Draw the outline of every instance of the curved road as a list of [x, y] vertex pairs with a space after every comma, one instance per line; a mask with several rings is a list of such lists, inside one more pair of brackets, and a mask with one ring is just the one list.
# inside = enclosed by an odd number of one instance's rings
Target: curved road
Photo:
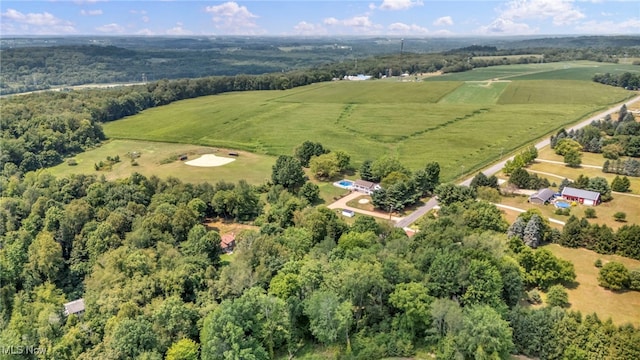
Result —
[[[605, 111], [592, 116], [568, 128], [567, 131], [579, 129], [588, 125], [592, 122], [601, 119], [618, 111], [624, 103], [628, 108], [630, 105], [640, 101], [640, 95], [639, 95], [623, 103], [618, 104]], [[403, 228], [410, 225], [437, 205], [437, 201], [432, 198], [423, 206], [419, 208], [408, 216], [399, 221], [394, 225], [397, 227]], [[508, 160], [512, 160], [515, 156], [511, 156], [489, 167], [482, 171], [485, 175], [490, 176], [500, 171], [505, 165]], [[539, 150], [548, 145], [551, 141], [547, 138], [534, 145]], [[459, 183], [459, 185], [469, 186], [474, 176], [474, 175]]]

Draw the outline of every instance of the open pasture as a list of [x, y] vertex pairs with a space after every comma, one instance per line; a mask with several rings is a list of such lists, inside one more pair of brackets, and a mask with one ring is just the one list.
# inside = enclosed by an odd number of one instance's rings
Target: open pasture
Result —
[[636, 65], [624, 64], [602, 63], [587, 61], [573, 61], [571, 62], [562, 62], [534, 64], [505, 65], [481, 68], [477, 68], [467, 72], [453, 73], [446, 74], [442, 76], [425, 78], [424, 81], [434, 82], [441, 81], [478, 81], [494, 79], [523, 80], [570, 80], [591, 81], [592, 77], [597, 73], [612, 73], [616, 74], [626, 72], [636, 72], [640, 71], [640, 67]]
[[[318, 141], [330, 149], [343, 150], [350, 154], [356, 167], [365, 159], [375, 159], [386, 154], [395, 155], [410, 168], [417, 169], [430, 161], [440, 161], [443, 181], [451, 180], [463, 173], [474, 171], [498, 158], [501, 153], [506, 154], [608, 105], [629, 97], [631, 92], [598, 84], [572, 82], [566, 86], [536, 82], [493, 83], [489, 86], [472, 86], [458, 82], [389, 82], [377, 81], [355, 82], [339, 81], [312, 85], [284, 91], [261, 91], [234, 93], [190, 99], [145, 111], [135, 116], [104, 124], [104, 130], [109, 138], [159, 141], [238, 149], [266, 155], [291, 154], [294, 148], [306, 140]], [[564, 99], [571, 90], [581, 94], [581, 86], [588, 89], [583, 102], [555, 103], [549, 99]], [[523, 90], [543, 94], [529, 99], [517, 97]], [[542, 106], [532, 100], [543, 101]]]

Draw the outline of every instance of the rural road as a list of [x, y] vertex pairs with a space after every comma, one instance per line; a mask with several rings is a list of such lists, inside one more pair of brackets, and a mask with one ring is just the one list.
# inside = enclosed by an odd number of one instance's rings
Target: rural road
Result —
[[[595, 120], [599, 120], [618, 111], [620, 107], [624, 104], [628, 107], [632, 104], [640, 101], [640, 95], [639, 95], [623, 103], [619, 103], [607, 110], [592, 116], [568, 128], [566, 131], [577, 130], [588, 125]], [[424, 205], [408, 216], [399, 221], [394, 225], [397, 227], [404, 228], [410, 225], [437, 205], [437, 201], [432, 198]], [[482, 171], [485, 175], [490, 176], [499, 172], [505, 165], [508, 160], [512, 160], [514, 156], [504, 159]], [[539, 150], [550, 144], [549, 138], [548, 137], [534, 145]], [[458, 185], [469, 186], [474, 176], [474, 175], [459, 183]]]

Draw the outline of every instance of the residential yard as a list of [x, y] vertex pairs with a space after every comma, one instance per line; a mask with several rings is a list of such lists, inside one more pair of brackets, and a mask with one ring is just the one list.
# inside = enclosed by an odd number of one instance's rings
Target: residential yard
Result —
[[375, 208], [371, 202], [371, 197], [367, 195], [363, 195], [361, 196], [348, 202], [347, 201], [347, 206], [363, 210], [370, 211], [375, 211]]
[[[579, 218], [585, 217], [584, 212], [587, 208], [591, 208], [595, 209], [597, 218], [593, 219], [588, 219], [590, 223], [605, 224], [614, 229], [616, 229], [626, 224], [625, 222], [618, 222], [613, 219], [613, 214], [620, 211], [625, 212], [629, 223], [640, 223], [640, 198], [614, 194], [614, 200], [604, 203], [594, 207], [585, 206], [580, 204], [571, 208], [571, 214]], [[501, 203], [502, 204], [526, 210], [531, 208], [538, 209], [547, 218], [551, 217], [558, 220], [566, 222], [569, 216], [557, 215], [555, 213], [556, 208], [551, 204], [545, 205], [529, 204], [527, 196], [522, 196], [504, 197], [503, 195]], [[511, 222], [514, 221], [518, 214], [512, 211], [513, 214], [507, 214], [507, 220]]]
[[601, 259], [604, 265], [610, 261], [617, 261], [622, 263], [629, 269], [640, 269], [640, 261], [630, 259], [615, 255], [601, 255], [589, 250], [568, 248], [562, 247], [556, 244], [551, 244], [543, 247], [549, 250], [555, 255], [561, 258], [572, 262], [575, 266], [577, 287], [567, 290], [569, 295], [570, 309], [581, 311], [584, 315], [596, 312], [602, 320], [612, 318], [613, 322], [618, 325], [629, 322], [636, 327], [640, 326], [640, 292], [635, 291], [621, 292], [613, 292], [600, 287], [597, 280], [599, 269], [594, 266], [596, 260]]

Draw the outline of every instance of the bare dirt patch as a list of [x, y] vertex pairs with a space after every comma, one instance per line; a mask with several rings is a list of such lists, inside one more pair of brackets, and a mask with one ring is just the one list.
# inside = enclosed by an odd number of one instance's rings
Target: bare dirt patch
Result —
[[186, 165], [200, 167], [213, 167], [222, 166], [230, 163], [236, 160], [233, 158], [229, 158], [217, 156], [214, 154], [205, 154], [194, 160], [186, 161], [185, 163]]

